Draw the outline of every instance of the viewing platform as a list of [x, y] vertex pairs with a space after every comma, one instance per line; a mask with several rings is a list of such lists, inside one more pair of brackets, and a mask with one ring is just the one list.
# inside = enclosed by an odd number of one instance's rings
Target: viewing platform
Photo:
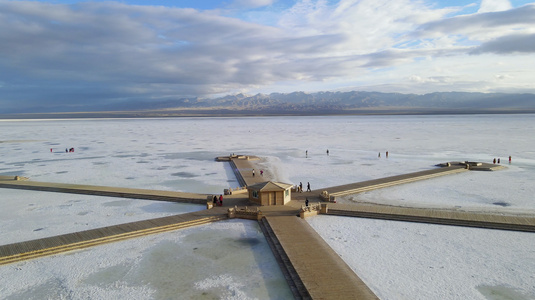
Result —
[[[225, 196], [224, 206], [213, 206], [211, 196], [202, 194], [70, 184], [35, 182], [22, 177], [0, 176], [0, 188], [8, 188], [153, 200], [205, 204], [209, 209], [197, 212], [123, 224], [0, 246], [0, 265], [14, 262], [93, 246], [111, 242], [233, 218], [257, 220], [267, 240], [296, 299], [379, 299], [350, 267], [328, 245], [303, 218], [319, 214], [387, 220], [473, 227], [493, 229], [535, 232], [535, 216], [508, 216], [486, 213], [471, 213], [449, 209], [415, 208], [369, 204], [344, 204], [328, 202], [338, 197], [396, 185], [474, 170], [493, 171], [504, 167], [499, 165], [465, 162], [440, 164], [433, 169], [315, 190], [311, 192], [292, 193], [288, 202], [280, 200], [289, 195], [290, 185], [281, 185], [281, 192], [268, 189], [265, 202], [251, 201], [251, 195], [264, 199], [254, 192], [263, 192], [259, 186], [273, 179], [267, 170], [263, 170], [264, 176], [260, 173], [262, 160], [256, 156], [232, 155], [215, 158], [216, 160], [229, 163], [242, 189], [238, 195]], [[251, 192], [246, 195], [242, 195], [248, 186]], [[310, 201], [309, 206], [303, 205], [306, 198]], [[319, 196], [324, 190], [327, 197]]]

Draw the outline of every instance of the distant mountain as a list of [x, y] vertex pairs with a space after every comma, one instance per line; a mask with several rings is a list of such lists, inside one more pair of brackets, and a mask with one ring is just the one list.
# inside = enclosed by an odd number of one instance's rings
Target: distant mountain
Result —
[[67, 116], [72, 117], [124, 116], [133, 117], [154, 116], [213, 115], [310, 115], [333, 114], [397, 114], [450, 113], [535, 113], [535, 94], [476, 93], [460, 92], [440, 92], [421, 95], [413, 94], [389, 93], [352, 91], [350, 92], [326, 92], [308, 93], [302, 92], [247, 95], [243, 94], [229, 95], [213, 99], [189, 98], [161, 101], [128, 101], [107, 105], [76, 107], [76, 111], [65, 107], [55, 110], [49, 107], [46, 111], [40, 109], [20, 111], [18, 115], [6, 115], [4, 111], [0, 118], [27, 117], [37, 113], [41, 118], [51, 114], [55, 117]]

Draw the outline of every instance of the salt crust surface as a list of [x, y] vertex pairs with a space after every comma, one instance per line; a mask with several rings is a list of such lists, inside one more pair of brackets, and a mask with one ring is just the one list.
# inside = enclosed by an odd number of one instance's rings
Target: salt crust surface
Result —
[[9, 299], [212, 299], [290, 299], [292, 295], [279, 269], [269, 247], [265, 241], [262, 233], [256, 222], [243, 220], [230, 220], [159, 234], [94, 247], [83, 250], [7, 265], [0, 268], [0, 280], [4, 283], [0, 287], [0, 295]]
[[[0, 174], [29, 176], [32, 180], [159, 189], [207, 193], [218, 193], [237, 184], [228, 164], [213, 162], [214, 157], [231, 153], [252, 154], [266, 158], [266, 175], [281, 181], [295, 184], [310, 181], [314, 189], [428, 169], [438, 162], [461, 160], [490, 161], [497, 156], [510, 168], [504, 171], [463, 173], [342, 198], [340, 202], [373, 202], [391, 205], [441, 207], [512, 214], [532, 213], [535, 207], [531, 200], [535, 192], [535, 164], [534, 115], [476, 116], [320, 117], [286, 118], [195, 118], [140, 120], [79, 120], [0, 122], [0, 151], [5, 154], [0, 159]], [[326, 215], [310, 220], [320, 233], [332, 246], [383, 299], [401, 299], [535, 299], [531, 276], [535, 254], [529, 250], [535, 245], [530, 234], [346, 218], [337, 218], [321, 221]], [[280, 272], [275, 264], [254, 265], [235, 274], [224, 272], [212, 273], [211, 267], [236, 268], [232, 260], [198, 260], [203, 254], [183, 255], [174, 241], [151, 241], [162, 234], [93, 248], [74, 253], [43, 258], [0, 267], [0, 279], [8, 284], [1, 287], [0, 294], [12, 299], [31, 299], [31, 295], [47, 294], [73, 299], [108, 298], [134, 294], [141, 299], [158, 298], [159, 293], [185, 292], [196, 286], [201, 288], [214, 287], [211, 291], [193, 291], [196, 296], [217, 294], [218, 298], [239, 299], [243, 296], [276, 299], [282, 276], [277, 277], [275, 287], [266, 284], [267, 296], [242, 286], [240, 276], [260, 269], [262, 275], [248, 283], [268, 282], [266, 275]], [[19, 214], [21, 222], [2, 223], [36, 235], [60, 226], [64, 222], [73, 229], [83, 227], [82, 218], [91, 213], [91, 221], [101, 224], [116, 224], [115, 219], [138, 217], [149, 218], [168, 209], [163, 207], [144, 209], [144, 202], [128, 204], [99, 199], [44, 193], [34, 197], [31, 192], [0, 189], [3, 216]], [[126, 267], [142, 262], [144, 267], [172, 265], [166, 272], [178, 280], [169, 283], [164, 277], [148, 282], [153, 273], [137, 273]], [[195, 227], [188, 247], [199, 249], [206, 239], [201, 228]], [[254, 235], [231, 238], [226, 242], [240, 240], [240, 248], [253, 249]], [[218, 236], [209, 238], [217, 240], [217, 254], [236, 250]], [[16, 240], [13, 234], [2, 231], [0, 241]], [[457, 294], [443, 287], [451, 284], [460, 288]], [[45, 220], [46, 226], [29, 221], [35, 217]], [[190, 283], [189, 287], [175, 288], [182, 279]], [[193, 284], [180, 276], [184, 273], [195, 280]], [[65, 153], [65, 147], [75, 147], [75, 153]], [[176, 261], [195, 262], [177, 267]], [[513, 156], [513, 164], [506, 164], [508, 154]], [[264, 238], [258, 238], [261, 244], [267, 247]], [[254, 222], [242, 225], [250, 229]], [[141, 250], [148, 242], [150, 250]], [[182, 230], [169, 235], [185, 234]], [[211, 225], [226, 227], [220, 222]], [[267, 249], [265, 256], [273, 258]]]
[[321, 215], [306, 219], [309, 223], [381, 299], [486, 299], [476, 288], [483, 286], [501, 287], [514, 292], [515, 298], [490, 298], [493, 299], [535, 299], [535, 248], [535, 237], [533, 233], [514, 232], [425, 224], [353, 218], [344, 218]]

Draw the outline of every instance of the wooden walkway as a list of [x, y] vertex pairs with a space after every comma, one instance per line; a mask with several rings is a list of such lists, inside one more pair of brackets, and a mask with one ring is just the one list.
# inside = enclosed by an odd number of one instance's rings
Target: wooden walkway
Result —
[[[247, 186], [267, 181], [269, 180], [260, 175], [260, 169], [256, 166], [256, 162], [258, 162], [259, 158], [250, 155], [248, 160], [240, 157], [232, 157], [229, 162], [235, 174], [237, 179], [241, 186]], [[253, 170], [255, 171], [254, 176], [253, 175]]]
[[76, 250], [107, 243], [158, 233], [171, 231], [197, 225], [228, 219], [228, 215], [224, 207], [172, 216], [134, 222], [66, 234], [34, 240], [4, 245], [0, 246], [0, 265], [59, 253], [69, 251]]
[[479, 213], [467, 212], [449, 209], [410, 208], [406, 207], [368, 204], [348, 204], [328, 203], [328, 214], [332, 215], [380, 219], [384, 220], [414, 222], [434, 224], [460, 226], [502, 230], [520, 231], [529, 232], [535, 232], [535, 216], [530, 215], [520, 216], [485, 213]]
[[273, 251], [279, 259], [279, 263], [291, 287], [296, 299], [379, 299], [339, 256], [315, 231], [306, 221], [295, 216], [267, 216], [261, 221], [264, 233], [272, 246]]
[[137, 199], [192, 203], [202, 204], [206, 204], [207, 199], [207, 195], [169, 191], [141, 189], [114, 187], [86, 185], [58, 183], [30, 181], [32, 180], [19, 181], [14, 180], [14, 176], [0, 176], [0, 188], [4, 188], [19, 189], [41, 191], [80, 194]]
[[[261, 209], [265, 216], [259, 223], [291, 287], [296, 299], [379, 299], [353, 271], [304, 220], [297, 217], [301, 205], [306, 197], [314, 201], [319, 200], [319, 192], [325, 190], [334, 196], [340, 196], [466, 171], [462, 166], [451, 166], [424, 171], [322, 189], [307, 193], [294, 193], [291, 203], [285, 206], [265, 206]], [[22, 260], [78, 249], [153, 233], [169, 231], [204, 223], [227, 219], [226, 207], [218, 207], [209, 210], [112, 226], [36, 240], [0, 246], [0, 265]], [[374, 205], [347, 205], [328, 203], [328, 214], [400, 221], [418, 222], [523, 231], [535, 231], [535, 216], [518, 217], [470, 213], [432, 209], [421, 209]], [[0, 187], [107, 196], [206, 204], [207, 195], [162, 191], [67, 184], [44, 183], [29, 181], [16, 181], [11, 177], [0, 176]], [[245, 186], [269, 180], [261, 176], [255, 159], [232, 158], [228, 160], [240, 184]], [[243, 197], [234, 199], [242, 202], [247, 201]], [[232, 201], [225, 201], [225, 206], [232, 205]], [[255, 177], [251, 174], [255, 168]]]
[[449, 167], [443, 167], [422, 171], [393, 176], [377, 179], [355, 183], [321, 189], [329, 192], [329, 195], [337, 197], [340, 196], [354, 194], [387, 187], [433, 178], [440, 176], [458, 173], [468, 171], [468, 170], [461, 166], [451, 166]]

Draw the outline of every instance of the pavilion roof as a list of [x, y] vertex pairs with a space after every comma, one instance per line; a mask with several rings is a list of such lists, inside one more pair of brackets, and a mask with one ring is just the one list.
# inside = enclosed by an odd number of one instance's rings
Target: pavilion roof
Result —
[[280, 183], [279, 182], [267, 181], [268, 182], [263, 182], [254, 184], [247, 187], [258, 191], [266, 192], [275, 191], [283, 191], [293, 186], [292, 184]]

